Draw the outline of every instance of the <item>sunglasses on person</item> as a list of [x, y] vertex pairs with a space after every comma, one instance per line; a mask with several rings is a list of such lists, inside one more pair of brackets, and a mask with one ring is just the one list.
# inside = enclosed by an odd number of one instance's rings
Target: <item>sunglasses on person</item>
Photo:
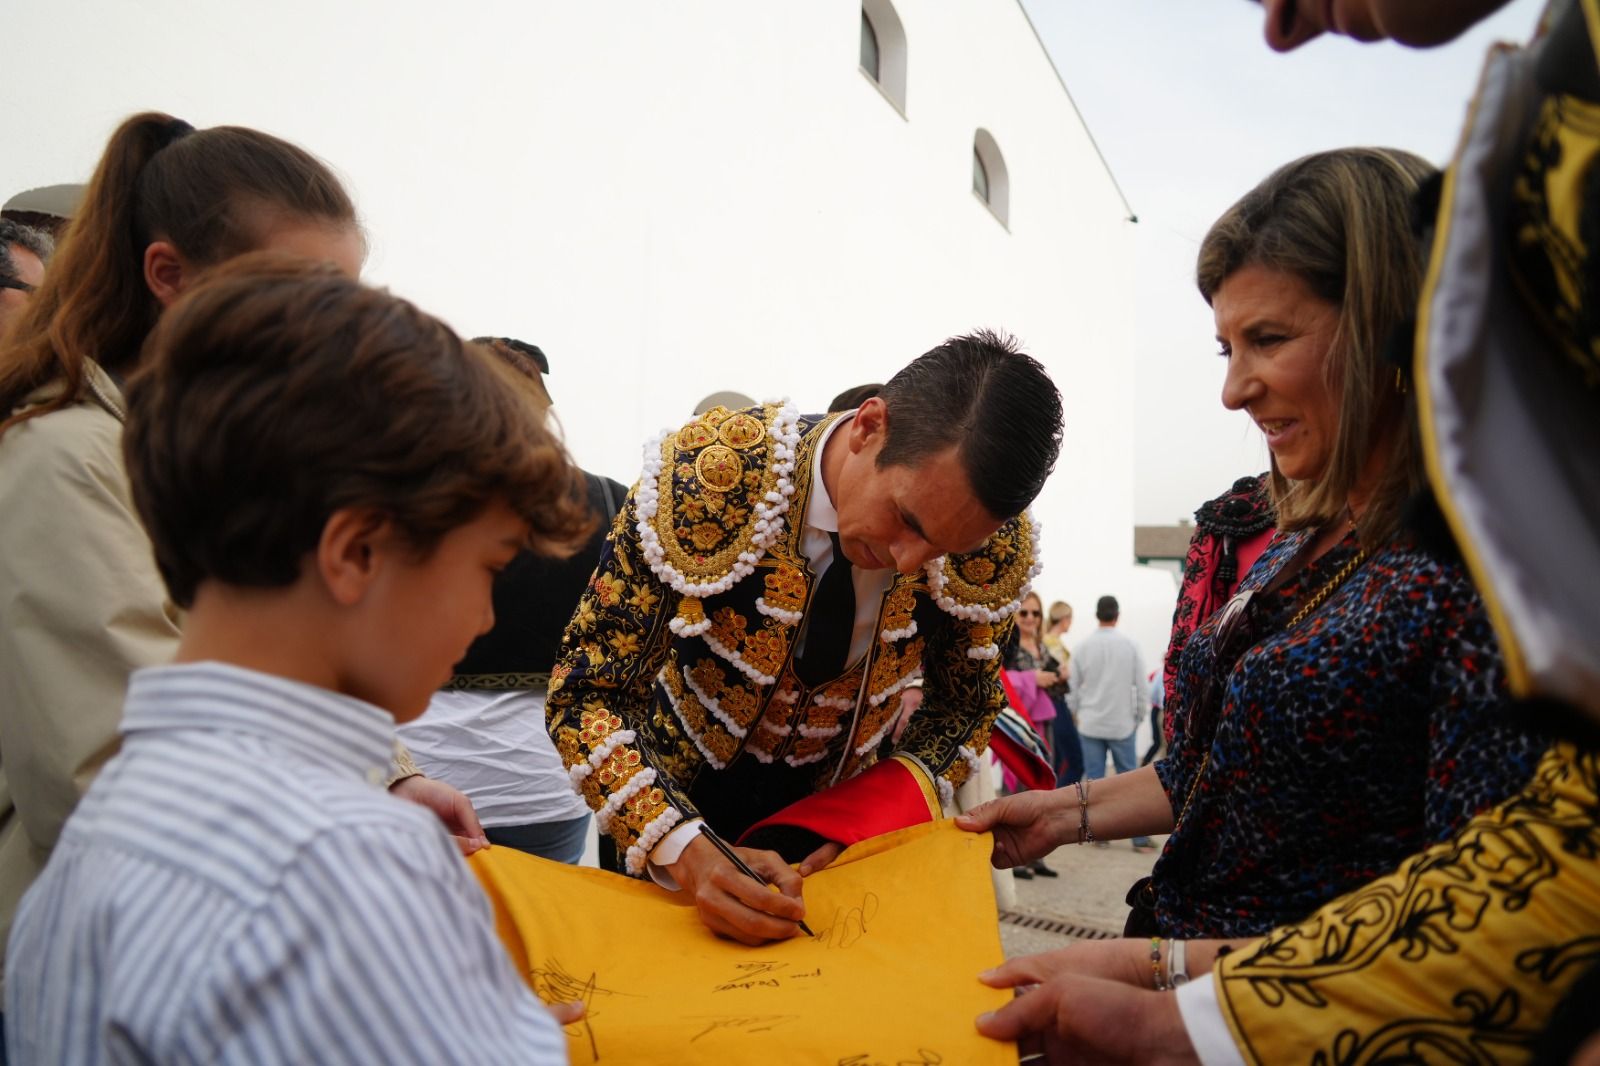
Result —
[[7, 277], [0, 274], [0, 289], [14, 289], [22, 292], [26, 294], [33, 294], [36, 290], [36, 286], [15, 278]]
[[1016, 612], [1019, 617], [1040, 617], [1042, 612], [1035, 610], [1031, 610], [1023, 609]]

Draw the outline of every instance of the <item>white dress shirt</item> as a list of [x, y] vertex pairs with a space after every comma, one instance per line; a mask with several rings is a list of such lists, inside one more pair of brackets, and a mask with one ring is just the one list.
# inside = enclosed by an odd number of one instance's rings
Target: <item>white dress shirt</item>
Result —
[[1179, 987], [1176, 995], [1181, 1017], [1196, 1054], [1203, 1066], [1246, 1066], [1222, 1013], [1216, 989], [1214, 974], [1206, 974]]
[[1102, 625], [1074, 648], [1069, 665], [1068, 707], [1075, 713], [1079, 734], [1097, 739], [1122, 740], [1133, 735], [1138, 725], [1148, 718], [1150, 710], [1150, 690], [1142, 656], [1135, 642], [1112, 626]]
[[486, 898], [434, 814], [385, 792], [395, 731], [392, 718], [376, 706], [307, 685], [214, 662], [144, 669], [132, 674], [123, 719], [121, 752], [104, 767], [68, 822], [48, 866], [21, 903], [11, 935], [5, 1017], [9, 1057], [13, 1063], [373, 1063], [377, 1062], [566, 1063], [565, 1036], [508, 962]]
[[448, 782], [467, 795], [485, 828], [513, 827], [571, 820], [590, 814], [590, 809], [575, 789], [545, 726], [545, 691], [464, 689], [436, 692], [423, 716], [398, 727], [398, 734], [419, 767], [428, 776]]

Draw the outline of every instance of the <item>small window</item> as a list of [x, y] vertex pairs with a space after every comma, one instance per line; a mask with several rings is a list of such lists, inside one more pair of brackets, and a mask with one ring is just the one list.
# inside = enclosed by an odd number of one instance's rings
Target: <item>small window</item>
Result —
[[979, 128], [975, 133], [973, 145], [973, 166], [972, 185], [973, 193], [986, 204], [998, 220], [1009, 228], [1009, 177], [1003, 157], [993, 136], [987, 130]]
[[905, 31], [891, 0], [861, 0], [860, 69], [880, 90], [901, 113], [905, 115], [907, 51]]
[[876, 33], [869, 18], [863, 10], [861, 17], [860, 66], [874, 81], [878, 81], [880, 73], [879, 56], [879, 48]]

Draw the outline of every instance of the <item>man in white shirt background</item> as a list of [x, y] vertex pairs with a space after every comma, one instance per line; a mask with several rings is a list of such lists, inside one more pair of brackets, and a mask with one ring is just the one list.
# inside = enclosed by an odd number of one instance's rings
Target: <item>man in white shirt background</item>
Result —
[[[1108, 754], [1117, 774], [1138, 768], [1135, 734], [1138, 726], [1149, 714], [1151, 705], [1144, 662], [1135, 641], [1117, 630], [1121, 607], [1113, 595], [1100, 596], [1096, 607], [1097, 629], [1076, 648], [1070, 662], [1070, 687], [1066, 701], [1076, 717], [1085, 763], [1085, 777], [1091, 781], [1104, 778]], [[1132, 839], [1135, 851], [1150, 851], [1155, 846], [1147, 836]], [[1108, 846], [1106, 842], [1096, 841], [1097, 846]]]

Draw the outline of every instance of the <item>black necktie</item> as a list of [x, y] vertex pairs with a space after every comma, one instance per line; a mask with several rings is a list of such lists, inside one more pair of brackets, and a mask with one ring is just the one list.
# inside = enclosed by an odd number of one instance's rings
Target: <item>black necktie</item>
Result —
[[796, 674], [808, 688], [840, 676], [846, 665], [854, 622], [855, 602], [851, 564], [842, 551], [839, 534], [832, 531], [833, 561], [817, 583], [807, 615], [806, 647], [803, 656], [796, 660]]

